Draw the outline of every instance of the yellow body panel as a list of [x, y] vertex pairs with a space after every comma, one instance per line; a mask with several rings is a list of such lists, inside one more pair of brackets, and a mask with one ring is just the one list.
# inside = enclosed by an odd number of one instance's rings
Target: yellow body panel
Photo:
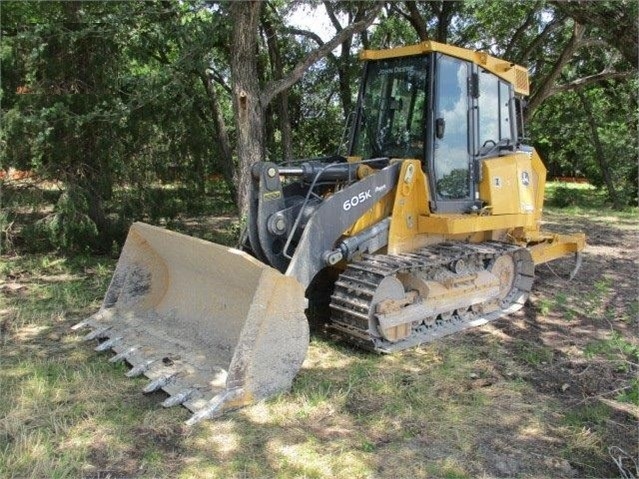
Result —
[[397, 187], [377, 203], [348, 230], [345, 235], [354, 235], [390, 215], [392, 219], [389, 234], [387, 253], [395, 254], [413, 251], [420, 247], [450, 239], [473, 242], [492, 240], [508, 241], [526, 246], [530, 249], [535, 264], [546, 262], [583, 250], [586, 242], [583, 234], [567, 235], [543, 234], [540, 229], [546, 171], [537, 153], [520, 153], [488, 159], [482, 162], [482, 179], [479, 190], [481, 200], [486, 206], [475, 213], [459, 214], [434, 214], [429, 209], [430, 194], [427, 175], [423, 172], [420, 160], [403, 160]]
[[389, 244], [388, 249], [389, 253], [394, 254], [412, 250], [424, 244], [423, 238], [419, 240], [418, 218], [430, 214], [428, 204], [430, 197], [427, 178], [421, 168], [421, 162], [417, 160], [408, 160], [403, 162], [394, 200], [392, 221], [389, 233]]
[[375, 224], [381, 220], [389, 216], [392, 210], [393, 204], [394, 190], [393, 189], [364, 214], [358, 218], [358, 220], [343, 234], [346, 236], [352, 236]]
[[546, 175], [547, 171], [540, 157], [534, 148], [531, 155], [531, 162], [534, 174], [533, 175], [533, 179], [535, 191], [535, 209], [534, 214], [537, 227], [536, 229], [539, 230], [541, 223], [541, 219], [543, 210]]
[[531, 214], [535, 211], [537, 195], [536, 190], [538, 182], [536, 178], [537, 174], [534, 170], [531, 159], [525, 152], [511, 155], [483, 160], [482, 165], [482, 180], [479, 186], [480, 198], [487, 205], [493, 215]]
[[571, 235], [548, 235], [545, 242], [529, 246], [532, 257], [535, 264], [539, 264], [551, 261], [568, 255], [572, 253], [577, 253], [583, 250], [585, 246], [585, 234], [580, 233]]
[[[500, 161], [498, 170], [505, 177], [505, 183], [512, 185], [504, 191], [504, 195], [495, 199], [502, 202], [514, 203], [516, 207], [500, 211], [497, 215], [490, 207], [473, 214], [432, 214], [428, 207], [430, 196], [427, 178], [418, 160], [407, 160], [403, 162], [393, 207], [393, 218], [389, 238], [389, 252], [398, 252], [406, 250], [405, 246], [415, 243], [415, 235], [432, 235], [447, 237], [472, 234], [487, 231], [519, 228], [536, 229], [535, 218], [531, 206], [535, 196], [531, 188], [523, 186], [518, 194], [517, 188], [513, 188], [518, 171], [525, 171], [532, 175], [531, 163], [527, 155], [514, 155], [510, 157], [498, 158]], [[485, 177], [483, 183], [491, 182], [491, 176]], [[523, 198], [524, 208], [520, 204], [519, 198]], [[418, 244], [426, 244], [421, 239]]]
[[437, 215], [423, 216], [419, 218], [420, 230], [424, 233], [431, 233], [443, 235], [468, 235], [477, 232], [482, 232], [506, 229], [512, 229], [520, 227], [529, 228], [533, 226], [534, 219], [531, 214], [487, 215], [483, 216], [476, 214], [467, 214], [465, 215]]

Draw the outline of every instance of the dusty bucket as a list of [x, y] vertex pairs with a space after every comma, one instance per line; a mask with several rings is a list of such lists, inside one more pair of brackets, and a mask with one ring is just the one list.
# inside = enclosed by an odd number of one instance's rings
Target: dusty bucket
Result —
[[169, 394], [163, 406], [183, 405], [194, 413], [187, 424], [218, 415], [227, 410], [246, 405], [289, 389], [305, 357], [309, 341], [308, 325], [305, 315], [304, 287], [293, 278], [288, 277], [241, 251], [142, 223], [134, 223], [130, 230], [100, 311], [73, 328], [90, 327], [91, 331], [85, 338], [102, 340], [95, 350], [112, 350], [117, 354], [110, 359], [114, 362], [124, 360], [132, 366], [127, 376], [146, 375], [151, 381], [143, 391], [150, 392], [161, 389]]

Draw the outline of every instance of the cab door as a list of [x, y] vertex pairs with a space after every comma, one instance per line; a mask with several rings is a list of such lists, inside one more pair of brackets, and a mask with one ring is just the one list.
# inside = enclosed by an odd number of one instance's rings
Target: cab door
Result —
[[471, 73], [471, 63], [441, 54], [437, 54], [435, 60], [434, 90], [430, 128], [432, 151], [430, 155], [430, 168], [431, 190], [434, 194], [431, 203], [431, 210], [438, 213], [467, 212], [472, 207], [475, 193], [475, 185], [473, 181], [471, 145], [473, 141], [471, 124], [472, 100], [470, 93], [469, 80]]

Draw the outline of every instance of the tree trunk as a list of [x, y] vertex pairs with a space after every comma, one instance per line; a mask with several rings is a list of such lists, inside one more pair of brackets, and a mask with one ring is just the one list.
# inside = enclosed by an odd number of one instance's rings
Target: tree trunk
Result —
[[248, 209], [251, 179], [250, 172], [252, 165], [264, 158], [264, 112], [266, 107], [276, 96], [296, 83], [310, 67], [354, 34], [362, 31], [370, 25], [376, 17], [381, 7], [381, 3], [375, 6], [368, 17], [345, 28], [332, 39], [310, 53], [301, 61], [282, 79], [270, 81], [261, 90], [257, 67], [258, 31], [262, 1], [248, 1], [246, 2], [233, 2], [230, 6], [230, 15], [234, 25], [231, 38], [231, 68], [233, 104], [237, 129], [237, 153], [239, 162], [238, 183], [238, 205], [241, 215], [245, 215]]
[[443, 43], [447, 43], [448, 37], [448, 32], [451, 20], [454, 15], [459, 2], [454, 1], [450, 0], [446, 0], [441, 3], [439, 12], [438, 16], [438, 20], [435, 40]]
[[415, 1], [407, 1], [405, 3], [409, 13], [408, 19], [411, 24], [412, 25], [421, 41], [427, 41], [429, 38], [428, 28], [424, 19], [420, 13], [418, 9]]
[[249, 1], [247, 2], [233, 2], [230, 8], [231, 16], [233, 20], [231, 65], [233, 106], [237, 128], [238, 183], [237, 192], [238, 207], [241, 214], [245, 214], [248, 206], [251, 179], [250, 174], [251, 166], [264, 158], [264, 110], [261, 100], [261, 95], [257, 67], [257, 34], [262, 1]]
[[231, 146], [224, 118], [221, 111], [218, 98], [213, 81], [212, 77], [202, 74], [200, 77], [208, 96], [215, 128], [217, 142], [222, 154], [222, 158], [221, 163], [224, 179], [233, 198], [238, 202], [237, 191], [235, 187], [237, 178], [236, 178]]
[[[339, 93], [344, 115], [346, 121], [352, 109], [352, 84], [351, 77], [350, 58], [352, 43], [352, 37], [349, 37], [341, 44], [339, 61], [335, 61], [338, 73], [339, 83]], [[325, 0], [324, 4], [328, 15], [337, 33], [341, 32], [343, 28], [338, 19], [335, 13], [333, 5]], [[358, 22], [364, 18], [364, 10], [360, 8], [351, 21]]]
[[587, 97], [583, 91], [576, 91], [577, 94], [583, 107], [591, 134], [592, 143], [595, 149], [595, 154], [597, 162], [600, 168], [609, 197], [613, 204], [613, 208], [617, 210], [622, 210], [622, 205], [612, 177], [607, 159], [606, 159], [603, 146], [601, 142], [595, 117]]
[[[279, 127], [281, 132], [282, 150], [284, 159], [289, 160], [293, 158], [292, 137], [292, 133], [289, 109], [289, 90], [284, 90], [279, 94], [278, 111]], [[283, 64], [275, 30], [271, 22], [266, 18], [263, 23], [267, 39], [267, 43], [269, 51], [274, 74], [274, 78], [278, 80], [283, 78], [284, 74]]]

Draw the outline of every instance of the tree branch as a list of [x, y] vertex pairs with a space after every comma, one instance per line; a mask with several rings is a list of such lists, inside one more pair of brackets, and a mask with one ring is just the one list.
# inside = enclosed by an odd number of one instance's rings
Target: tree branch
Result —
[[322, 45], [312, 52], [302, 61], [295, 66], [291, 72], [282, 79], [268, 82], [261, 94], [261, 101], [263, 106], [267, 105], [282, 91], [290, 87], [298, 81], [301, 77], [312, 65], [325, 56], [351, 36], [364, 30], [374, 21], [378, 14], [382, 4], [378, 3], [369, 16], [363, 20], [352, 24], [346, 27], [329, 41]]
[[554, 0], [550, 2], [560, 11], [570, 16], [578, 23], [599, 28], [602, 36], [611, 47], [619, 50], [627, 61], [636, 68], [639, 66], [639, 23], [637, 15], [638, 8], [636, 1], [597, 2], [589, 1], [560, 1]]
[[410, 15], [404, 11], [400, 8], [399, 9], [398, 3], [391, 2], [388, 6], [391, 9], [388, 11], [397, 13], [402, 16], [402, 17], [408, 21], [410, 21]]
[[604, 70], [601, 72], [590, 76], [584, 77], [574, 80], [569, 83], [561, 85], [558, 85], [552, 88], [549, 96], [562, 92], [580, 89], [591, 84], [600, 82], [606, 80], [621, 78], [625, 78], [633, 76], [635, 72], [628, 71], [624, 72], [619, 72], [608, 70]]
[[604, 47], [610, 46], [609, 45], [605, 40], [597, 38], [589, 38], [591, 39], [586, 39], [581, 42], [579, 46], [579, 48]]
[[223, 88], [226, 92], [230, 94], [232, 91], [231, 87], [230, 87], [220, 73], [209, 66], [210, 67], [206, 69], [206, 74]]
[[585, 32], [585, 26], [575, 22], [572, 36], [553, 65], [551, 71], [542, 81], [530, 99], [526, 113], [526, 119], [530, 118], [543, 101], [550, 96], [556, 80], [564, 67], [570, 60], [575, 51], [577, 50]]
[[309, 31], [290, 27], [286, 27], [284, 31], [293, 35], [298, 35], [306, 37], [311, 39], [316, 42], [319, 46], [323, 46], [324, 42], [320, 36], [314, 32]]
[[556, 18], [549, 22], [539, 34], [528, 46], [524, 51], [518, 61], [523, 64], [528, 63], [528, 59], [533, 51], [536, 51], [541, 43], [545, 40], [547, 36], [564, 23], [565, 17], [559, 17], [561, 18]]
[[337, 32], [340, 32], [343, 28], [336, 16], [333, 7], [328, 1], [324, 1], [323, 3], [330, 20], [334, 27]]
[[515, 46], [519, 43], [522, 36], [529, 28], [535, 20], [535, 16], [539, 7], [539, 3], [537, 1], [529, 13], [526, 19], [516, 30], [512, 36], [508, 45], [505, 49], [503, 57], [507, 59], [511, 57], [512, 51]]
[[[320, 46], [324, 46], [324, 41], [320, 36], [313, 32], [290, 27], [284, 29], [285, 32], [294, 35], [298, 35], [306, 37], [316, 42]], [[332, 52], [326, 55], [331, 61], [337, 64], [337, 59]]]
[[411, 24], [415, 30], [421, 41], [425, 41], [429, 39], [429, 35], [428, 30], [426, 23], [423, 18], [418, 9], [415, 1], [406, 1], [405, 4], [409, 12], [408, 20]]

